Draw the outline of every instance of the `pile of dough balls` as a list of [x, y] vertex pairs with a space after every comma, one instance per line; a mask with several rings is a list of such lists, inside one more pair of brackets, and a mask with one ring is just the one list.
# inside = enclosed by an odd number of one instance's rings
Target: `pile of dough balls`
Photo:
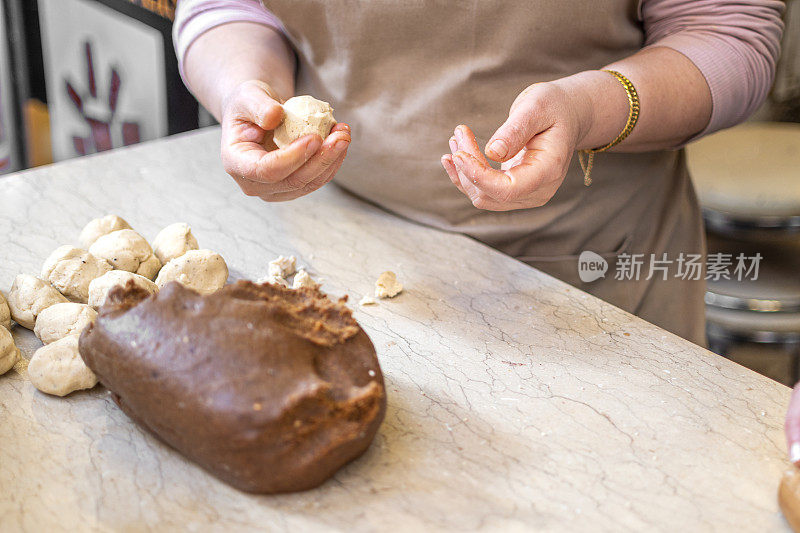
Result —
[[78, 340], [82, 331], [96, 320], [98, 312], [113, 287], [131, 282], [153, 295], [169, 281], [177, 281], [203, 294], [210, 294], [223, 287], [228, 278], [228, 268], [222, 257], [214, 251], [201, 249], [188, 224], [176, 223], [165, 227], [155, 238], [152, 246], [123, 219], [115, 215], [109, 215], [90, 221], [79, 235], [80, 248], [69, 245], [60, 246], [45, 259], [39, 278], [28, 274], [17, 275], [7, 297], [0, 291], [0, 375], [10, 370], [21, 358], [10, 331], [13, 322], [24, 328], [32, 330], [44, 345], [33, 354], [27, 368], [27, 374], [32, 384], [41, 391], [56, 396], [64, 396], [78, 390], [93, 388], [98, 379], [84, 363], [78, 351]]

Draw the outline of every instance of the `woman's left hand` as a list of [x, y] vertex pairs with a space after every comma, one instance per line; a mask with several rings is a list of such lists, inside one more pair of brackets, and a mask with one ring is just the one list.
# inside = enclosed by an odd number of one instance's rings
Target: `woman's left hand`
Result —
[[508, 119], [494, 134], [486, 146], [486, 157], [501, 163], [501, 171], [492, 168], [480, 150], [472, 131], [465, 125], [459, 125], [450, 141], [451, 154], [442, 156], [442, 163], [452, 182], [479, 209], [502, 211], [542, 206], [552, 198], [565, 178], [571, 159], [587, 126], [588, 114], [584, 112], [585, 103], [573, 97], [569, 90], [554, 82], [531, 85], [520, 94], [512, 104]]

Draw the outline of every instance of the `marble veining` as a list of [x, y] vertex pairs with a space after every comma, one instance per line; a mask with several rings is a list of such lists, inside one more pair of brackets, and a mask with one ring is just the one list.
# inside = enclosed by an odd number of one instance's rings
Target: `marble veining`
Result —
[[[219, 130], [212, 129], [0, 178], [0, 287], [6, 292], [17, 272], [38, 273], [43, 259], [60, 244], [76, 243], [80, 229], [90, 219], [110, 212], [121, 215], [150, 240], [169, 222], [188, 221], [202, 246], [221, 252], [231, 268], [231, 279], [266, 276], [268, 260], [291, 253], [334, 295], [348, 294], [353, 305], [370, 290], [382, 270], [393, 270], [407, 289], [395, 299], [356, 309], [356, 316], [375, 343], [386, 378], [389, 397], [387, 417], [371, 449], [320, 488], [303, 493], [269, 497], [243, 494], [221, 483], [137, 427], [119, 411], [101, 387], [60, 399], [40, 394], [15, 370], [0, 379], [0, 530], [44, 531], [161, 530], [270, 530], [373, 531], [380, 530], [625, 531], [773, 531], [786, 529], [775, 498], [780, 472], [787, 466], [781, 425], [790, 390], [469, 239], [412, 224], [374, 208], [331, 186], [292, 203], [270, 204], [243, 195], [223, 171], [218, 159]], [[33, 334], [18, 327], [12, 331], [26, 358], [40, 345]]]

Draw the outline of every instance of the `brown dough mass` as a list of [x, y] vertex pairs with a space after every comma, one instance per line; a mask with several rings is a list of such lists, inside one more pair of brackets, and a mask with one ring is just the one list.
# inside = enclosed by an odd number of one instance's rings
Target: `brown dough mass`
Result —
[[384, 382], [373, 345], [342, 302], [334, 303], [316, 289], [293, 290], [278, 286], [240, 281], [205, 297], [172, 281], [153, 297], [131, 284], [112, 289], [94, 325], [85, 330], [80, 339], [80, 354], [127, 415], [216, 476], [246, 492], [271, 493], [304, 490], [320, 484], [367, 449], [384, 417], [386, 404]]

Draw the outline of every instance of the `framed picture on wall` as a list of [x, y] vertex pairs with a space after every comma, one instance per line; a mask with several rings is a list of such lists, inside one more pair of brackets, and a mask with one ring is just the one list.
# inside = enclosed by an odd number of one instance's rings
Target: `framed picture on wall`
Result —
[[14, 32], [11, 24], [17, 23], [11, 15], [5, 2], [0, 2], [0, 174], [4, 174], [25, 168], [25, 160], [23, 147], [24, 141], [24, 129], [22, 125], [20, 101], [15, 76], [24, 75], [15, 66], [12, 55], [14, 51], [10, 48], [11, 36]]
[[171, 23], [169, 19], [129, 0], [38, 0], [54, 160], [60, 160], [128, 145], [192, 129], [197, 127], [197, 103], [181, 83], [171, 41]]

